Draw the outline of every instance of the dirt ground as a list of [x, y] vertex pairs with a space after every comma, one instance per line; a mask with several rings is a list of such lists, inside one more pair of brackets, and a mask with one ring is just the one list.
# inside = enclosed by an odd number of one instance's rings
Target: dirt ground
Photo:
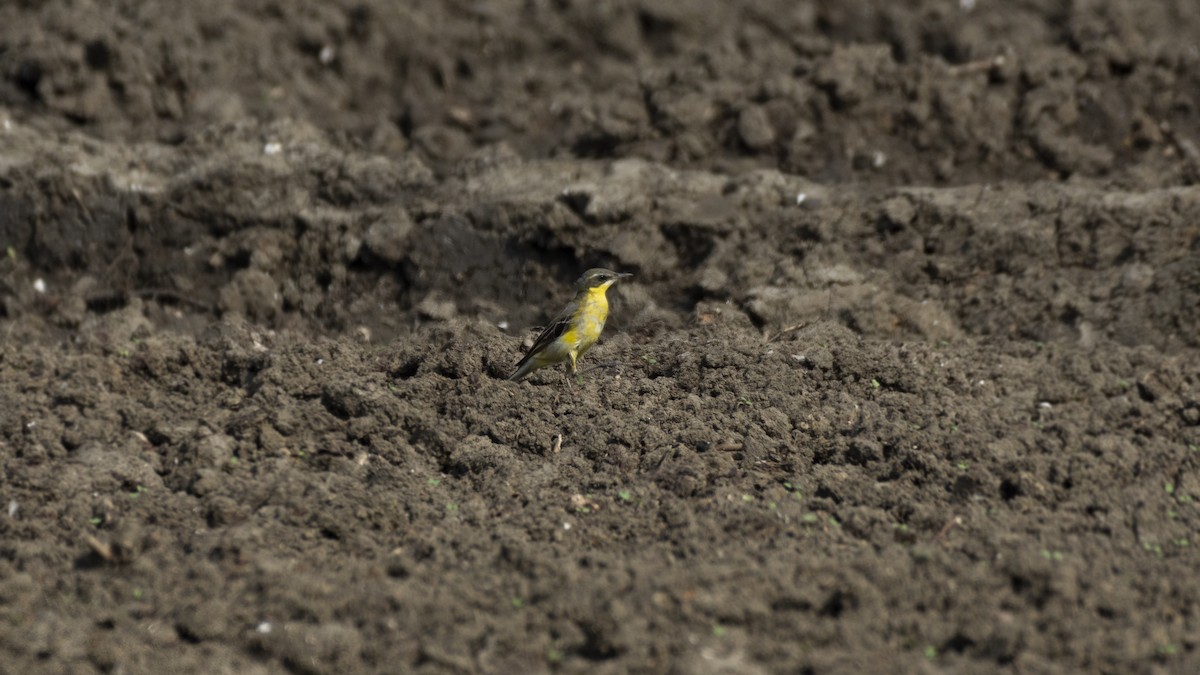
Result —
[[[615, 1], [216, 0], [210, 3], [52, 0], [0, 6], [0, 673], [883, 673], [1199, 673], [1200, 660], [1200, 6], [1193, 0]], [[610, 324], [578, 380], [548, 369], [517, 385], [505, 380], [533, 330], [567, 300], [575, 276], [594, 265], [636, 274], [613, 291]]]

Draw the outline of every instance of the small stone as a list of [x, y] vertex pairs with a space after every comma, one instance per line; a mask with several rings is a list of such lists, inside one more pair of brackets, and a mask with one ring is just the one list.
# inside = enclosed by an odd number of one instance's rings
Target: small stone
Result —
[[742, 110], [738, 119], [737, 127], [741, 140], [748, 148], [758, 151], [765, 150], [775, 143], [776, 136], [775, 132], [764, 109], [759, 106], [751, 106]]
[[370, 252], [379, 258], [389, 263], [398, 264], [404, 260], [409, 249], [407, 244], [414, 225], [407, 212], [402, 209], [397, 209], [390, 216], [371, 225], [366, 232], [364, 243]]
[[915, 219], [917, 214], [916, 208], [908, 197], [898, 196], [886, 200], [882, 207], [882, 216], [892, 228], [898, 230], [910, 226]]
[[711, 265], [704, 268], [701, 273], [698, 282], [699, 287], [709, 293], [717, 293], [726, 289], [729, 284], [729, 278], [727, 273], [719, 268]]
[[416, 309], [422, 316], [434, 320], [447, 321], [453, 318], [457, 315], [457, 308], [453, 300], [443, 297], [439, 292], [433, 291], [417, 304]]

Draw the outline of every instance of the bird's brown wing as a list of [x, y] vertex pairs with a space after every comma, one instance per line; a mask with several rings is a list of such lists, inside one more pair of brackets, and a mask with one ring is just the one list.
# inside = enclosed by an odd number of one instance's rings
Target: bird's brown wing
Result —
[[552, 343], [560, 337], [569, 329], [570, 323], [578, 308], [578, 303], [572, 300], [559, 314], [556, 318], [541, 331], [534, 343], [515, 366], [518, 370], [534, 355]]

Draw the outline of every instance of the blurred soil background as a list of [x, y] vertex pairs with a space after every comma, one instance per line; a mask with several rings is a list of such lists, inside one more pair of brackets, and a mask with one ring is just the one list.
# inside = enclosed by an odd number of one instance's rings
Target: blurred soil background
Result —
[[[1192, 0], [498, 1], [269, 0], [193, 2], [53, 0], [0, 6], [0, 673], [862, 673], [867, 672], [1200, 673], [1200, 149], [1200, 6]], [[612, 317], [579, 382], [549, 369], [518, 385], [504, 381], [530, 334], [567, 300], [574, 277], [594, 265], [636, 274], [611, 292]]]

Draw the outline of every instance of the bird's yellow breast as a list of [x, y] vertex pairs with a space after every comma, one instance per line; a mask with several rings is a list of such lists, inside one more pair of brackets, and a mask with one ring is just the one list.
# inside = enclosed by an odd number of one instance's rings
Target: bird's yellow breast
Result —
[[571, 326], [563, 335], [563, 341], [572, 346], [580, 353], [584, 352], [596, 342], [604, 327], [608, 312], [608, 304], [606, 292], [612, 282], [604, 284], [587, 290], [580, 294], [579, 306], [571, 322]]

